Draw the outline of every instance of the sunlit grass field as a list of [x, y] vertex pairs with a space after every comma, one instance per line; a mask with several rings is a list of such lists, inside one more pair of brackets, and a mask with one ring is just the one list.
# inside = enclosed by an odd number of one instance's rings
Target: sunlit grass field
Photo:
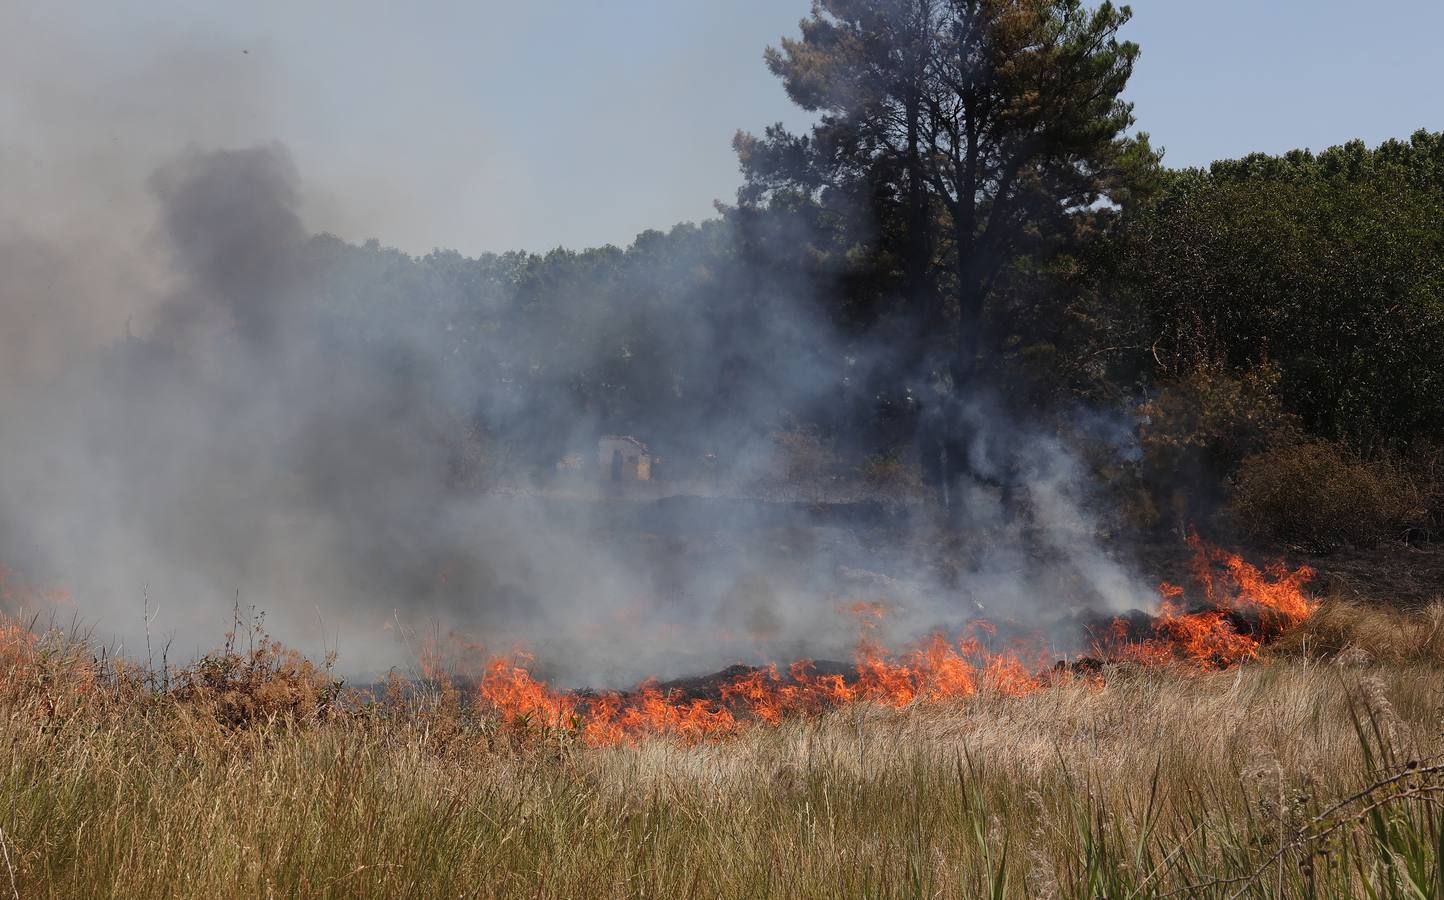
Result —
[[1123, 667], [1020, 697], [989, 695], [898, 708], [861, 704], [701, 743], [658, 737], [612, 747], [589, 747], [569, 732], [491, 718], [463, 692], [436, 682], [399, 683], [377, 698], [338, 695], [323, 670], [267, 642], [222, 652], [167, 677], [98, 659], [83, 642], [9, 623], [0, 643], [0, 897], [1046, 897], [1440, 897], [1444, 888], [1444, 605], [1407, 615], [1331, 601], [1257, 661], [1214, 674], [1166, 667]]

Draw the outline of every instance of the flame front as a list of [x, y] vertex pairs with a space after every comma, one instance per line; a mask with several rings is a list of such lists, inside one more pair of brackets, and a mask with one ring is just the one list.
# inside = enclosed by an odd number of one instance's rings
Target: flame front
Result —
[[[917, 647], [895, 654], [876, 639], [884, 610], [876, 604], [858, 604], [850, 608], [861, 624], [851, 677], [819, 673], [809, 659], [791, 664], [785, 676], [773, 665], [752, 669], [721, 682], [717, 699], [694, 698], [647, 681], [631, 692], [577, 693], [555, 690], [531, 675], [526, 654], [489, 660], [479, 688], [484, 703], [507, 720], [573, 730], [589, 743], [605, 746], [656, 733], [694, 740], [727, 735], [755, 723], [775, 725], [790, 717], [810, 715], [850, 703], [869, 702], [898, 706], [972, 696], [983, 689], [1020, 696], [1059, 680], [1077, 677], [1074, 667], [1054, 663], [1044, 640], [1015, 642], [1000, 650], [987, 646], [996, 629], [985, 622], [974, 623], [956, 640], [936, 633]], [[1204, 671], [1225, 668], [1257, 656], [1260, 646], [1306, 619], [1316, 606], [1303, 588], [1315, 573], [1305, 566], [1290, 571], [1280, 563], [1261, 570], [1238, 556], [1206, 545], [1195, 534], [1192, 574], [1203, 595], [1202, 609], [1186, 612], [1183, 587], [1161, 584], [1159, 608], [1142, 630], [1119, 618], [1095, 634], [1089, 656], [1094, 663], [1177, 664]]]

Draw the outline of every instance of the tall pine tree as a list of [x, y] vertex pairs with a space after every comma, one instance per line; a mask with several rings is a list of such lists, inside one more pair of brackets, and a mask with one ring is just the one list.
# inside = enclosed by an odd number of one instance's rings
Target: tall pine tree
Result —
[[[760, 205], [784, 193], [817, 197], [831, 189], [855, 191], [860, 182], [891, 197], [892, 227], [902, 230], [903, 303], [917, 324], [913, 369], [899, 378], [932, 377], [954, 401], [975, 386], [982, 314], [998, 277], [1011, 262], [1046, 245], [1048, 236], [1068, 229], [1071, 218], [1106, 200], [1123, 202], [1121, 173], [1136, 168], [1140, 156], [1153, 160], [1145, 138], [1134, 140], [1124, 134], [1133, 122], [1131, 105], [1120, 99], [1138, 53], [1137, 45], [1117, 38], [1131, 11], [1106, 2], [1092, 10], [1078, 0], [817, 0], [798, 37], [768, 50], [766, 60], [794, 102], [820, 116], [810, 135], [798, 137], [774, 126], [761, 138], [739, 133], [736, 143], [746, 180], [740, 202]], [[947, 489], [970, 474], [962, 419], [940, 401], [925, 419], [919, 446], [924, 466]]]

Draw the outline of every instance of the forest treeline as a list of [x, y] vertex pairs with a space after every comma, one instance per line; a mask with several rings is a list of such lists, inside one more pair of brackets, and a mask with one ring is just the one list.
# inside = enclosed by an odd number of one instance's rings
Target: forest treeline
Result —
[[1009, 3], [956, 0], [826, 0], [765, 61], [818, 124], [801, 136], [775, 126], [735, 139], [745, 185], [714, 219], [641, 234], [629, 247], [468, 256], [440, 250], [421, 257], [319, 235], [305, 247], [310, 296], [338, 342], [385, 349], [386, 367], [470, 387], [447, 394], [492, 464], [543, 471], [599, 433], [634, 434], [648, 441], [677, 478], [697, 460], [786, 436], [842, 466], [869, 466], [937, 488], [985, 475], [968, 456], [979, 435], [960, 410], [981, 395], [1016, 419], [1065, 429], [1082, 415], [1127, 421], [1138, 450], [1112, 482], [1132, 486], [1125, 516], [1150, 527], [1227, 508], [1237, 523], [1262, 537], [1319, 549], [1437, 531], [1441, 507], [1438, 445], [1444, 441], [1444, 134], [1421, 130], [1407, 139], [1219, 161], [1206, 168], [1168, 169], [1120, 97], [1140, 48], [1117, 37], [1129, 10], [1060, 0]]

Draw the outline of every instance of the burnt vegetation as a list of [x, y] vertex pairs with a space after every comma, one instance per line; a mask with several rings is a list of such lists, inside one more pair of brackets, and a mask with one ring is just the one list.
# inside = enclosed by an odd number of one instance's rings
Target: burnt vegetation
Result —
[[[1130, 9], [1075, 0], [818, 0], [797, 33], [766, 52], [765, 64], [815, 124], [736, 134], [742, 188], [708, 220], [640, 234], [627, 248], [417, 256], [306, 229], [300, 177], [281, 146], [181, 154], [151, 178], [167, 274], [165, 301], [141, 326], [0, 408], [17, 427], [0, 439], [0, 559], [128, 605], [141, 584], [146, 663], [52, 622], [74, 601], [30, 591], [0, 568], [0, 895], [570, 896], [1429, 897], [1444, 895], [1444, 762], [1438, 687], [1444, 659], [1444, 170], [1444, 132], [1171, 169], [1122, 98], [1141, 48], [1121, 37]], [[377, 660], [348, 686], [331, 651], [307, 658], [239, 611], [221, 649], [181, 661], [151, 647], [151, 574], [175, 607], [243, 582], [315, 636], [341, 624]]]

